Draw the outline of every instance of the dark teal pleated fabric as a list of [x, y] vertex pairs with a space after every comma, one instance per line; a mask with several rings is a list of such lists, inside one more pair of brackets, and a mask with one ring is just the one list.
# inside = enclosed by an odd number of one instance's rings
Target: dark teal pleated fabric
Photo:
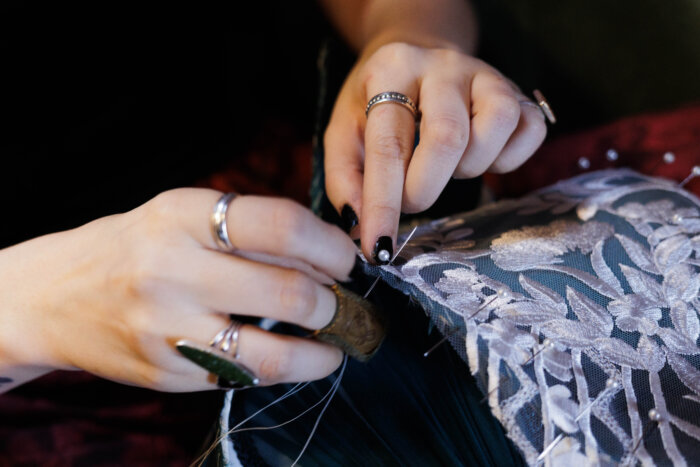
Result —
[[[442, 345], [427, 358], [421, 356], [441, 335], [435, 331], [429, 336], [429, 321], [420, 308], [409, 304], [407, 297], [385, 287], [378, 287], [372, 294], [389, 314], [390, 326], [388, 337], [378, 354], [366, 364], [349, 360], [340, 388], [324, 415], [315, 434], [300, 461], [300, 465], [311, 466], [344, 465], [523, 465], [521, 456], [506, 437], [500, 425], [491, 414], [465, 364], [448, 344]], [[256, 457], [249, 450], [253, 444], [261, 458], [270, 465], [289, 465], [301, 451], [320, 412], [322, 404], [297, 420], [274, 430], [248, 432], [245, 436], [233, 437], [239, 453], [249, 461]], [[264, 412], [246, 426], [273, 426], [293, 418], [320, 400], [329, 389], [334, 377], [314, 383]], [[235, 393], [230, 422], [232, 426], [290, 389], [292, 384]]]

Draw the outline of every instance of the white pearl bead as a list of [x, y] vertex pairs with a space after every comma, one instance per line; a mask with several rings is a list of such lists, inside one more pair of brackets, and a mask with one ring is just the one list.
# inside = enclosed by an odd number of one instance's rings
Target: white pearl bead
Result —
[[661, 420], [661, 416], [659, 412], [655, 409], [650, 409], [648, 413], [649, 419], [657, 422]]
[[606, 380], [606, 387], [611, 389], [615, 389], [619, 388], [620, 384], [615, 380], [611, 378], [610, 378]]
[[381, 261], [384, 262], [388, 262], [391, 258], [391, 257], [390, 253], [386, 250], [382, 250], [377, 254], [377, 258]]
[[663, 156], [663, 160], [666, 164], [670, 164], [674, 162], [675, 160], [675, 154], [672, 152], [665, 152]]
[[578, 159], [578, 166], [582, 169], [586, 170], [586, 169], [590, 168], [590, 163], [589, 159], [585, 158], [586, 157], [582, 157]]
[[692, 174], [695, 176], [700, 176], [700, 165], [697, 165], [692, 168]]
[[608, 149], [606, 153], [606, 159], [609, 161], [614, 161], [618, 160], [619, 156], [618, 152], [614, 149]]

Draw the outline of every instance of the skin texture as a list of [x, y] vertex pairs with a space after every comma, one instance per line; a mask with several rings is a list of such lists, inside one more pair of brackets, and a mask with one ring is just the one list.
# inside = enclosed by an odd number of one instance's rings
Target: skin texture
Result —
[[[358, 60], [345, 82], [338, 97], [324, 138], [325, 152], [326, 188], [330, 200], [339, 211], [346, 205], [351, 206], [359, 218], [361, 245], [366, 258], [372, 258], [378, 237], [389, 236], [395, 246], [400, 212], [413, 213], [423, 211], [433, 204], [451, 178], [473, 178], [487, 171], [499, 173], [514, 170], [532, 155], [545, 138], [546, 128], [542, 112], [509, 80], [492, 67], [473, 56], [476, 43], [476, 27], [473, 12], [464, 0], [438, 0], [431, 2], [416, 0], [367, 0], [363, 1], [325, 0], [326, 10], [346, 39], [358, 52]], [[374, 95], [389, 91], [404, 93], [416, 102], [422, 115], [420, 121], [420, 143], [414, 151], [415, 126], [413, 116], [404, 106], [392, 104], [376, 105], [365, 117], [365, 106]]]
[[[171, 392], [204, 390], [216, 388], [210, 374], [179, 355], [173, 343], [183, 338], [206, 346], [209, 340], [228, 324], [228, 314], [270, 317], [311, 329], [321, 328], [330, 322], [335, 310], [335, 293], [306, 273], [216, 251], [209, 227], [209, 216], [221, 193], [204, 189], [181, 189], [164, 193], [131, 212], [100, 219], [77, 229], [35, 239], [0, 252], [0, 293], [7, 298], [0, 319], [0, 375], [4, 377], [1, 392], [52, 369], [81, 369], [118, 382]], [[230, 205], [226, 224], [233, 244], [242, 250], [289, 258], [317, 272], [313, 276], [346, 279], [353, 265], [357, 248], [339, 228], [323, 223], [308, 210], [290, 200], [240, 195]], [[261, 379], [261, 384], [313, 380], [329, 375], [341, 363], [341, 350], [314, 340], [277, 335], [245, 324], [240, 332], [239, 361]]]

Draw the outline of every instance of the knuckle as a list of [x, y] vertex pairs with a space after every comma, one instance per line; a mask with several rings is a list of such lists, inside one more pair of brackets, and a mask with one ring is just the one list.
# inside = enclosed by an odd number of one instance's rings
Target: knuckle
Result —
[[437, 146], [451, 152], [458, 152], [461, 154], [466, 149], [468, 141], [469, 131], [468, 125], [463, 121], [455, 117], [449, 116], [442, 116], [431, 121], [430, 125], [426, 128], [428, 140]]
[[402, 212], [408, 213], [408, 214], [421, 212], [426, 210], [436, 201], [432, 197], [426, 196], [424, 192], [423, 194], [416, 196], [412, 196], [405, 193], [402, 206]]
[[375, 154], [383, 159], [396, 160], [403, 160], [408, 154], [409, 150], [407, 142], [402, 138], [395, 134], [382, 134], [377, 136], [373, 142], [373, 149]]
[[307, 218], [305, 210], [298, 204], [290, 200], [280, 200], [272, 210], [272, 232], [283, 253], [288, 254], [292, 252], [296, 243], [305, 237], [307, 226]]
[[279, 301], [282, 309], [288, 320], [301, 324], [308, 322], [316, 307], [317, 303], [316, 289], [315, 285], [310, 278], [306, 277], [303, 273], [296, 271], [284, 272], [285, 277], [281, 281], [281, 285], [279, 291]]
[[380, 65], [386, 65], [387, 62], [404, 65], [408, 57], [414, 50], [414, 47], [404, 42], [393, 42], [380, 46], [373, 56], [373, 61]]
[[267, 383], [273, 383], [285, 381], [289, 379], [289, 369], [293, 360], [293, 355], [294, 351], [290, 348], [282, 351], [273, 352], [263, 357], [260, 363], [257, 375], [260, 379]]
[[517, 100], [510, 96], [498, 96], [492, 98], [489, 104], [491, 117], [498, 126], [513, 129], [515, 128], [520, 117], [521, 109], [520, 105]]

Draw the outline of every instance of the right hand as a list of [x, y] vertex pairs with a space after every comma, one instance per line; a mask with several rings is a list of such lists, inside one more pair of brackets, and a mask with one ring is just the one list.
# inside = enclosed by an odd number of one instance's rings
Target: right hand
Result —
[[[335, 294], [309, 274], [217, 251], [210, 229], [210, 214], [221, 193], [205, 189], [179, 189], [162, 194], [129, 213], [103, 218], [76, 229], [39, 238], [0, 252], [0, 293], [4, 303], [0, 318], [0, 356], [15, 366], [84, 370], [121, 383], [174, 392], [216, 389], [212, 375], [179, 355], [173, 343], [183, 338], [206, 346], [210, 339], [228, 324], [230, 314], [266, 317], [319, 330], [331, 321], [335, 310]], [[241, 195], [230, 204], [226, 223], [232, 243], [241, 250], [264, 253], [299, 261], [323, 274], [339, 280], [346, 280], [355, 260], [356, 246], [339, 228], [324, 223], [305, 208], [289, 200]], [[339, 366], [343, 355], [339, 349], [315, 340], [278, 335], [247, 324], [240, 330], [239, 360], [265, 384], [312, 380], [327, 376]]]

